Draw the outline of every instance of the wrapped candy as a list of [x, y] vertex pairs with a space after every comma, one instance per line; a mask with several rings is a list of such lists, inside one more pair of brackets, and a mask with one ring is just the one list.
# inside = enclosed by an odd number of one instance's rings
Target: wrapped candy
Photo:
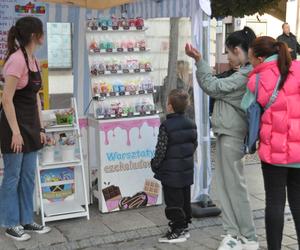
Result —
[[118, 84], [114, 84], [112, 90], [113, 88], [113, 92], [119, 92], [119, 85]]
[[99, 84], [95, 83], [97, 84], [94, 84], [93, 91], [94, 95], [96, 95], [100, 94], [100, 91]]
[[137, 17], [135, 20], [135, 26], [140, 29], [144, 27], [144, 19], [140, 17]]
[[98, 68], [97, 64], [92, 64], [91, 67], [90, 71], [91, 75], [96, 76], [98, 75], [98, 71], [97, 68]]
[[121, 44], [121, 49], [122, 47], [125, 51], [128, 47], [128, 45], [127, 41], [122, 41]]
[[87, 23], [88, 29], [91, 30], [98, 30], [98, 25], [96, 20], [94, 19], [89, 19]]
[[100, 83], [100, 87], [101, 93], [108, 93], [109, 91], [108, 85], [106, 83], [102, 83], [101, 85]]
[[105, 41], [101, 41], [100, 44], [100, 49], [102, 50], [106, 50], [107, 46]]
[[99, 62], [101, 63], [98, 63], [98, 67], [97, 68], [98, 74], [104, 74], [105, 72], [105, 68], [106, 70], [105, 64], [103, 62]]
[[143, 39], [136, 42], [136, 48], [140, 49], [141, 50], [145, 50], [146, 48], [146, 41]]
[[119, 29], [118, 22], [118, 18], [113, 15], [111, 18], [112, 24], [113, 31], [114, 30], [118, 30]]
[[139, 64], [138, 60], [134, 59], [129, 59], [131, 60], [127, 60], [128, 68], [131, 70], [139, 70]]
[[134, 48], [135, 44], [135, 41], [134, 40], [130, 40], [128, 41], [127, 42], [127, 48]]
[[131, 27], [135, 27], [136, 25], [136, 20], [134, 18], [130, 18], [128, 21], [128, 25]]
[[98, 52], [100, 51], [97, 43], [95, 40], [93, 40], [90, 45], [89, 48], [90, 52], [95, 52], [93, 53]]

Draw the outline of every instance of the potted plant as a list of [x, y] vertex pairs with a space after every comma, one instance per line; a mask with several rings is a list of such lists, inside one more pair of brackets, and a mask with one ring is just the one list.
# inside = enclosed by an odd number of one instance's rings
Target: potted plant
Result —
[[43, 157], [43, 162], [46, 163], [52, 163], [56, 160], [54, 159], [55, 151], [56, 142], [55, 139], [51, 136], [47, 135], [46, 138], [46, 143], [44, 144], [43, 153], [42, 151]]
[[56, 117], [57, 125], [66, 125], [73, 124], [74, 118], [74, 111], [73, 109], [69, 109], [69, 110], [58, 111], [55, 113]]

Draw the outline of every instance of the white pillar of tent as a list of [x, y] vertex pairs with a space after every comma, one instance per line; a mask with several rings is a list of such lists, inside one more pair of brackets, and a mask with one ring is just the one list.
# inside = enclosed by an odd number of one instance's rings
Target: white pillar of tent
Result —
[[[194, 94], [195, 114], [195, 118], [197, 126], [198, 132], [198, 139], [197, 160], [196, 164], [195, 173], [194, 184], [192, 188], [192, 202], [196, 202], [202, 200], [203, 196], [209, 194], [209, 192], [211, 181], [211, 170], [210, 147], [210, 140], [209, 117], [209, 99], [207, 95], [201, 90], [197, 81], [195, 73], [196, 69], [195, 64], [193, 67], [193, 80]], [[209, 29], [210, 19], [208, 15], [204, 13], [200, 7], [196, 9], [192, 16], [192, 40], [193, 46], [197, 48], [202, 54], [204, 60], [209, 64], [209, 48], [210, 34]]]

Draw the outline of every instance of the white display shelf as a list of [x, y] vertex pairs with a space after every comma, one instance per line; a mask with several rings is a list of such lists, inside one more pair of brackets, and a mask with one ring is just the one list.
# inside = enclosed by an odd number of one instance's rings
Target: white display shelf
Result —
[[142, 29], [138, 29], [135, 27], [129, 27], [129, 29], [125, 29], [121, 28], [117, 29], [113, 29], [112, 27], [108, 27], [108, 29], [106, 30], [104, 30], [100, 27], [99, 26], [97, 30], [93, 30], [89, 28], [87, 28], [87, 32], [91, 33], [96, 32], [94, 33], [99, 33], [104, 32], [102, 33], [109, 32], [143, 32], [149, 29], [147, 28], [149, 27], [145, 27], [145, 25]]
[[[37, 172], [37, 199], [39, 199], [38, 205], [41, 212], [42, 223], [44, 226], [46, 222], [81, 217], [85, 217], [89, 220], [89, 212], [86, 181], [83, 159], [83, 155], [81, 141], [81, 133], [78, 125], [79, 123], [76, 100], [72, 97], [71, 102], [71, 108], [74, 109], [74, 124], [70, 124], [49, 126], [45, 127], [46, 133], [72, 131], [76, 135], [79, 153], [75, 157], [75, 158], [69, 161], [62, 161], [61, 158], [54, 158], [54, 162], [43, 162], [41, 158], [42, 154], [39, 154]], [[67, 185], [72, 183], [76, 186], [74, 194], [74, 199], [77, 200], [52, 201], [51, 203], [43, 198], [44, 187], [54, 186]], [[61, 177], [57, 177], [58, 181], [52, 182], [51, 181], [42, 183], [41, 175], [46, 173], [41, 172], [46, 169], [51, 175], [51, 170], [58, 172], [57, 169], [67, 168], [69, 167], [74, 168], [74, 179], [66, 179]], [[44, 112], [54, 112], [55, 110], [43, 111]], [[55, 176], [59, 176], [56, 172]]]
[[49, 222], [63, 220], [77, 218], [84, 217], [88, 217], [89, 215], [89, 214], [86, 210], [85, 212], [81, 212], [67, 213], [55, 216], [46, 217], [44, 218], [45, 222]]
[[44, 167], [56, 165], [74, 164], [79, 163], [80, 161], [80, 159], [79, 158], [75, 158], [75, 159], [68, 161], [61, 161], [45, 162], [41, 162], [41, 164], [40, 165]]
[[64, 215], [68, 214], [75, 213], [73, 218], [78, 216], [76, 213], [84, 212], [85, 212], [85, 215], [83, 216], [86, 216], [86, 212], [85, 209], [79, 204], [75, 201], [61, 201], [63, 202], [59, 202], [44, 204], [44, 210], [45, 216], [49, 217], [51, 216]]
[[132, 114], [134, 115], [130, 115], [122, 114], [121, 116], [113, 115], [107, 116], [101, 115], [103, 116], [97, 116], [96, 119], [99, 120], [115, 119], [128, 118], [138, 117], [149, 116], [154, 115], [162, 113], [161, 112], [157, 110], [153, 111], [155, 112], [151, 111], [148, 111], [144, 113], [140, 113], [136, 112]]
[[57, 125], [56, 126], [46, 127], [45, 129], [46, 133], [59, 132], [64, 132], [77, 130], [77, 125], [60, 125], [62, 126]]
[[127, 92], [128, 91], [121, 93], [123, 92], [117, 92], [103, 93], [97, 94], [93, 96], [98, 98], [105, 97], [112, 97], [125, 96], [142, 95], [152, 94], [158, 92], [154, 89], [152, 90], [144, 90], [143, 92], [139, 91], [135, 91]]
[[112, 49], [112, 51], [109, 51], [101, 49], [99, 52], [95, 52], [90, 50], [89, 53], [90, 55], [94, 55], [109, 54], [118, 54], [127, 53], [125, 54], [130, 53], [140, 53], [149, 52], [150, 50], [150, 48], [146, 48], [143, 50], [142, 50], [138, 48], [134, 48], [132, 51], [126, 50], [120, 51], [117, 49]]
[[83, 164], [80, 161], [78, 162], [73, 162], [60, 164], [46, 165], [40, 165], [39, 170], [39, 171], [52, 169], [56, 169], [70, 167], [75, 167], [80, 166]]
[[74, 180], [62, 180], [64, 181], [50, 182], [42, 183], [41, 186], [42, 188], [45, 187], [58, 186], [63, 185], [74, 184]]
[[89, 75], [93, 78], [101, 77], [111, 75], [119, 75], [134, 74], [138, 74], [149, 73], [153, 72], [153, 69], [149, 70], [140, 69], [140, 71], [129, 70], [128, 72], [118, 71], [112, 73], [111, 71], [106, 71], [102, 74], [95, 75], [91, 74]]

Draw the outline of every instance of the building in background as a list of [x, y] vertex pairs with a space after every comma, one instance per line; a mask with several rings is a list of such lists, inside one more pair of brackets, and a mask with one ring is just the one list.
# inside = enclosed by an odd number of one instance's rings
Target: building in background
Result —
[[234, 31], [242, 29], [244, 26], [248, 26], [254, 30], [257, 36], [267, 35], [276, 38], [282, 34], [282, 26], [283, 22], [288, 22], [291, 28], [291, 32], [296, 35], [299, 42], [300, 40], [300, 0], [290, 0], [288, 1], [281, 1], [277, 8], [275, 8], [269, 11], [270, 14], [261, 15], [257, 13], [251, 16], [246, 16], [243, 18], [235, 18], [231, 16], [225, 18], [220, 20], [212, 20], [211, 25], [211, 41], [210, 45], [211, 61], [211, 66], [215, 67], [216, 73], [220, 73], [228, 69], [229, 65], [228, 66], [227, 55], [225, 52], [225, 41], [227, 36]]

